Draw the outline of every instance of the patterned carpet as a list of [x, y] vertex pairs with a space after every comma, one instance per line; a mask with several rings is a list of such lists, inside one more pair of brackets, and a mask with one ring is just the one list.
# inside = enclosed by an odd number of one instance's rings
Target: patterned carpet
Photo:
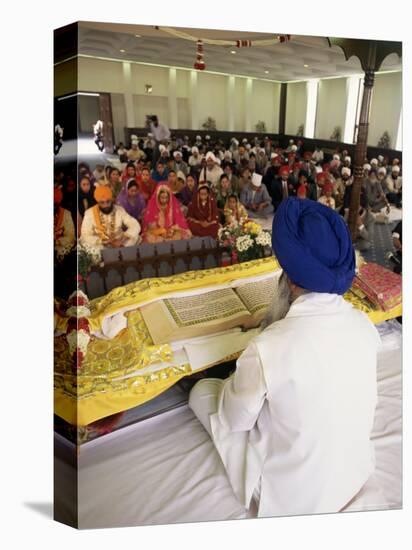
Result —
[[[391, 234], [394, 228], [402, 216], [402, 210], [393, 207], [392, 206], [388, 224], [375, 224], [375, 228], [373, 242], [371, 248], [367, 251], [362, 252], [362, 256], [368, 261], [376, 263], [393, 270], [393, 266], [385, 256], [386, 256], [388, 252], [394, 251]], [[266, 219], [256, 219], [254, 220], [262, 226], [266, 230], [271, 230], [273, 217], [272, 216]]]
[[374, 262], [390, 269], [393, 269], [393, 264], [386, 258], [386, 254], [391, 251], [394, 252], [394, 249], [392, 241], [392, 232], [397, 223], [396, 221], [388, 224], [375, 224], [375, 229], [372, 247], [367, 251], [361, 252], [366, 261]]

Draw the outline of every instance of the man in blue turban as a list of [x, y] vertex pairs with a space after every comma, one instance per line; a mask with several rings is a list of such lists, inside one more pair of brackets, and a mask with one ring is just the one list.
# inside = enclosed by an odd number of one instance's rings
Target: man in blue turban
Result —
[[273, 251], [281, 266], [293, 283], [306, 290], [323, 293], [344, 294], [350, 287], [355, 274], [355, 255], [348, 227], [342, 218], [334, 211], [315, 201], [303, 201], [291, 198], [281, 204], [273, 221], [272, 240]]
[[256, 505], [258, 517], [336, 512], [343, 510], [373, 475], [374, 467], [373, 449], [370, 440], [377, 398], [376, 373], [377, 350], [380, 340], [377, 331], [365, 313], [353, 308], [342, 296], [351, 285], [355, 270], [355, 256], [348, 229], [343, 219], [334, 210], [314, 201], [288, 198], [281, 203], [274, 217], [272, 240], [273, 250], [282, 268], [277, 291], [264, 328], [251, 342], [238, 360], [235, 373], [226, 380], [204, 379], [197, 383], [190, 394], [189, 405], [210, 435], [219, 453], [236, 496], [246, 509]]

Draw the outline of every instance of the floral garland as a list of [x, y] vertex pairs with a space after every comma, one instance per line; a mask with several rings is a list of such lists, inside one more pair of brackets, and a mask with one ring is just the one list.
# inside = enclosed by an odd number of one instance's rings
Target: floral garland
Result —
[[155, 28], [166, 33], [178, 38], [195, 42], [201, 41], [204, 44], [219, 46], [232, 46], [238, 48], [256, 46], [269, 46], [290, 41], [292, 36], [289, 34], [275, 34], [269, 38], [254, 40], [253, 41], [244, 39], [232, 40], [199, 38], [180, 30], [173, 28], [156, 26]]
[[97, 234], [103, 243], [110, 240], [113, 236], [115, 232], [115, 211], [114, 207], [110, 215], [110, 221], [107, 223], [98, 205], [94, 205], [96, 206], [92, 207], [96, 226], [95, 228]]
[[86, 354], [88, 345], [91, 339], [90, 332], [90, 325], [87, 317], [90, 316], [89, 301], [85, 293], [79, 289], [71, 294], [68, 300], [68, 308], [65, 314], [69, 316], [66, 331], [66, 339], [68, 343], [70, 356], [73, 361], [74, 369], [79, 370]]

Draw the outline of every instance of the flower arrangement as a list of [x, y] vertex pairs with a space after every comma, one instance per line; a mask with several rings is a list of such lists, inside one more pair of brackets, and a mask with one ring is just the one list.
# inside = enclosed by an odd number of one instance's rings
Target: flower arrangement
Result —
[[256, 132], [260, 133], [264, 133], [268, 130], [266, 128], [266, 124], [264, 121], [260, 120], [256, 123], [255, 128]]
[[69, 245], [63, 246], [61, 245], [55, 246], [55, 257], [57, 261], [57, 262], [62, 263], [65, 258], [73, 249], [73, 245], [71, 244]]
[[85, 293], [80, 290], [77, 290], [69, 296], [68, 303], [68, 308], [65, 313], [69, 316], [67, 324], [66, 337], [69, 347], [70, 356], [76, 369], [80, 369], [85, 356], [90, 339], [90, 325], [87, 317], [90, 315], [89, 301]]
[[333, 131], [332, 135], [330, 136], [330, 140], [336, 141], [339, 142], [341, 141], [342, 131], [342, 130], [340, 126], [336, 126]]
[[259, 224], [250, 220], [246, 220], [243, 224], [221, 228], [218, 233], [218, 239], [220, 246], [226, 249], [231, 256], [233, 262], [241, 262], [248, 261], [264, 257], [267, 249], [271, 244], [271, 235], [269, 231], [265, 231]]
[[383, 148], [387, 149], [390, 148], [391, 142], [390, 136], [388, 132], [389, 131], [384, 131], [384, 132], [379, 140], [377, 147]]
[[216, 130], [216, 120], [213, 118], [209, 116], [206, 120], [202, 125], [202, 128], [206, 130]]
[[91, 267], [94, 265], [99, 265], [102, 261], [101, 252], [99, 248], [95, 248], [87, 246], [79, 243], [77, 246], [78, 274], [78, 278], [79, 282], [86, 279]]

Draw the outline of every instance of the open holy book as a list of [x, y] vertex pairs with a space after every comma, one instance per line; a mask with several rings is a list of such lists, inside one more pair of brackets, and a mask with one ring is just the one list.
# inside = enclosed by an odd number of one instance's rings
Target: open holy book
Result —
[[216, 290], [201, 294], [160, 300], [139, 308], [154, 344], [170, 343], [176, 341], [201, 336], [205, 336], [237, 327], [242, 327], [246, 329], [257, 327], [265, 317], [267, 309], [273, 298], [277, 285], [277, 277], [275, 276], [260, 281], [248, 283], [239, 287]]

